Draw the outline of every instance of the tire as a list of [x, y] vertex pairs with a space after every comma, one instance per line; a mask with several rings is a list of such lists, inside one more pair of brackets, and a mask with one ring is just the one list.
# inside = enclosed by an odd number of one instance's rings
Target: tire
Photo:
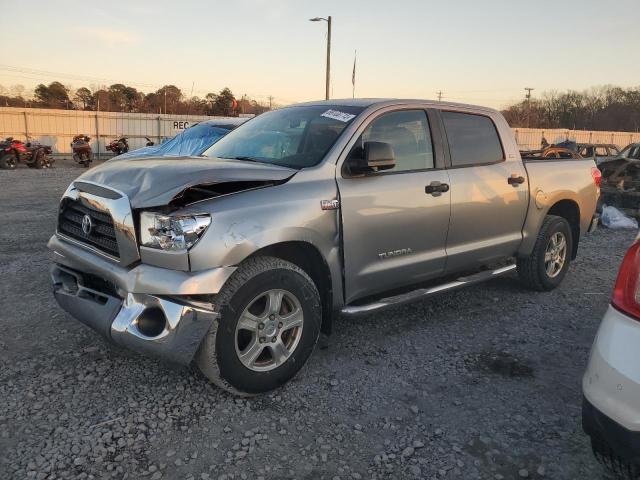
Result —
[[615, 479], [626, 480], [640, 480], [640, 465], [631, 463], [617, 455], [607, 444], [599, 439], [600, 438], [591, 437], [591, 443], [592, 451], [597, 460], [614, 475]]
[[[311, 279], [302, 269], [291, 263], [277, 258], [264, 256], [249, 259], [242, 263], [226, 283], [214, 301], [221, 318], [213, 324], [203, 340], [196, 355], [197, 365], [206, 377], [219, 387], [237, 395], [249, 395], [262, 393], [278, 388], [293, 378], [307, 361], [317, 343], [321, 324], [321, 305], [319, 292]], [[267, 298], [277, 297], [279, 291], [282, 295], [278, 310], [275, 315], [268, 315], [269, 309]], [[239, 325], [240, 317], [244, 318], [251, 317], [252, 330], [245, 330]], [[260, 351], [253, 362], [247, 359], [241, 360], [241, 354], [252, 351]], [[289, 355], [277, 361], [275, 351], [286, 344], [285, 350]], [[285, 323], [295, 317], [300, 326], [287, 327]], [[260, 336], [267, 341], [263, 344], [257, 341]], [[290, 314], [296, 311], [302, 315]]]
[[47, 168], [50, 166], [48, 160], [43, 152], [40, 151], [35, 153], [35, 157], [34, 161], [30, 163], [30, 167], [37, 169], [42, 169]]
[[12, 170], [16, 168], [17, 163], [14, 155], [10, 153], [8, 153], [1, 156], [0, 157], [0, 169], [3, 169]]
[[[566, 219], [558, 216], [550, 215], [546, 216], [538, 233], [531, 256], [517, 259], [517, 270], [520, 281], [526, 286], [536, 291], [550, 291], [560, 285], [568, 270], [573, 249], [573, 240], [571, 228]], [[548, 267], [550, 262], [545, 261], [545, 256], [549, 253], [548, 248], [554, 249], [551, 245], [554, 238], [557, 243], [558, 238], [564, 238], [565, 243], [563, 257], [561, 266], [556, 262], [550, 273]], [[559, 257], [563, 252], [558, 252]]]

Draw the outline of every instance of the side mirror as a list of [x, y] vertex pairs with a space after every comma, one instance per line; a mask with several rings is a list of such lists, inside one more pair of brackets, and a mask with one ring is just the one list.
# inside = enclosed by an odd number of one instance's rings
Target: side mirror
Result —
[[358, 147], [349, 161], [349, 168], [354, 173], [367, 173], [391, 169], [395, 167], [395, 158], [392, 146], [388, 143], [373, 141], [364, 142], [363, 147]]

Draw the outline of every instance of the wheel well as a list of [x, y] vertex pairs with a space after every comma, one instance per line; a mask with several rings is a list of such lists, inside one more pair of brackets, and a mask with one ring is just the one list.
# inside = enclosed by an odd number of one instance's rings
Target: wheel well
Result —
[[331, 274], [328, 266], [324, 258], [317, 248], [307, 242], [299, 241], [291, 241], [276, 244], [265, 247], [255, 252], [252, 256], [261, 255], [266, 255], [276, 257], [290, 262], [296, 265], [305, 271], [311, 278], [314, 282], [320, 294], [322, 307], [322, 320], [321, 331], [327, 335], [331, 333], [332, 320], [333, 314], [333, 296]]
[[549, 215], [556, 215], [565, 218], [569, 224], [571, 228], [573, 240], [572, 255], [572, 259], [576, 259], [580, 235], [580, 211], [578, 206], [573, 200], [561, 200], [552, 206], [547, 213]]

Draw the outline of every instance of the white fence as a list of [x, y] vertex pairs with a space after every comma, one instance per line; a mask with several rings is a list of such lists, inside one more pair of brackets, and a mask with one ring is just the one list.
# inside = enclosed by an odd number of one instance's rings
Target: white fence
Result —
[[599, 131], [570, 130], [566, 129], [542, 129], [520, 128], [512, 128], [520, 149], [536, 149], [540, 147], [543, 136], [549, 143], [555, 143], [569, 139], [579, 143], [595, 143], [612, 144], [616, 145], [621, 149], [631, 143], [640, 142], [640, 132], [621, 132]]
[[[147, 143], [146, 137], [157, 143], [165, 138], [172, 137], [191, 124], [208, 119], [221, 117], [211, 117], [195, 115], [149, 114], [130, 113], [0, 107], [0, 138], [12, 137], [24, 140], [34, 140], [52, 146], [54, 153], [67, 155], [71, 153], [70, 142], [75, 135], [85, 134], [91, 137], [93, 151], [99, 154], [106, 154], [105, 144], [121, 136], [128, 136], [131, 149], [143, 147]], [[513, 128], [519, 147], [525, 149], [539, 148], [542, 138], [546, 138], [549, 143], [570, 139], [580, 143], [611, 143], [621, 148], [633, 142], [640, 142], [640, 132], [613, 132], [558, 129], [539, 129]]]
[[194, 123], [213, 118], [225, 118], [194, 115], [151, 114], [47, 109], [0, 107], [0, 138], [12, 137], [22, 140], [38, 141], [43, 144], [52, 146], [54, 153], [64, 155], [71, 155], [70, 143], [75, 135], [85, 134], [91, 137], [91, 146], [94, 153], [106, 155], [105, 144], [124, 135], [129, 139], [130, 149], [144, 147], [148, 138], [157, 143], [166, 138], [174, 136], [185, 128]]

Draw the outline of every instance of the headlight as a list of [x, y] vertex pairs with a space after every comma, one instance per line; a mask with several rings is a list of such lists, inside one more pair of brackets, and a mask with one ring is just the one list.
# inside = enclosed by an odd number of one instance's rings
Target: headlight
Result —
[[148, 247], [172, 251], [188, 250], [196, 243], [203, 234], [211, 222], [211, 217], [207, 214], [185, 215], [164, 215], [151, 212], [142, 212], [140, 217], [141, 239], [141, 245]]

